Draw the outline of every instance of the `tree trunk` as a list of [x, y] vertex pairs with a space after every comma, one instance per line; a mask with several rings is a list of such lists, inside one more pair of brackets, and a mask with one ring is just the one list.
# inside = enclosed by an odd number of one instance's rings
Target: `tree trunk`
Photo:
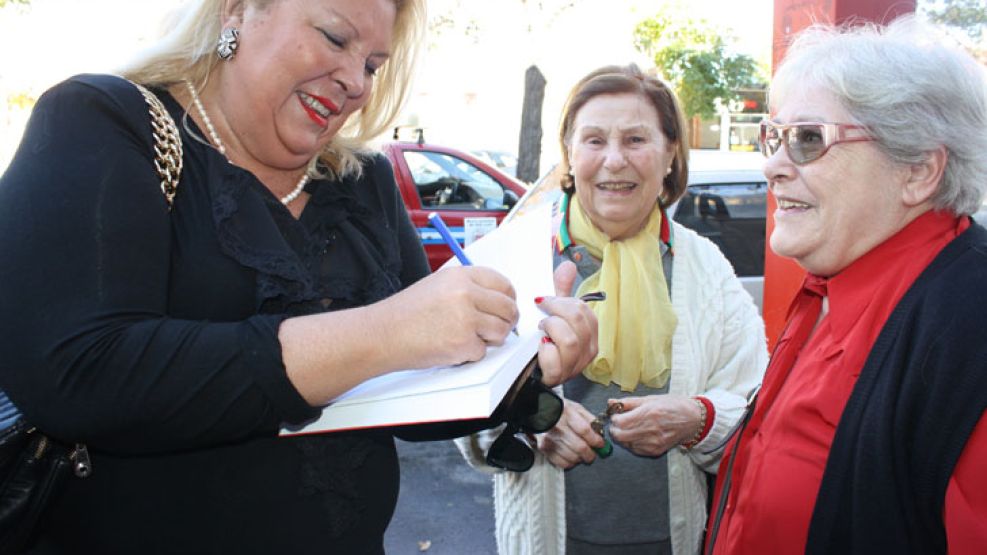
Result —
[[542, 110], [546, 81], [538, 67], [533, 65], [526, 70], [525, 77], [525, 85], [518, 153], [517, 177], [523, 181], [531, 183], [538, 179], [541, 152], [542, 128]]
[[689, 121], [690, 127], [689, 137], [690, 135], [690, 148], [695, 149], [700, 148], [701, 144], [701, 140], [702, 122], [699, 115], [690, 117]]

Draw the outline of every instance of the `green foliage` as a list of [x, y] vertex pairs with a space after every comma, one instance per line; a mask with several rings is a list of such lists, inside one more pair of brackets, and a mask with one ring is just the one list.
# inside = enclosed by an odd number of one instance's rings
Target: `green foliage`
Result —
[[931, 2], [924, 3], [922, 11], [934, 22], [959, 28], [975, 41], [980, 41], [987, 29], [987, 0], [936, 0]]
[[7, 107], [19, 109], [21, 110], [33, 108], [37, 101], [35, 97], [27, 93], [21, 92], [16, 93], [12, 93], [7, 96]]
[[8, 4], [14, 5], [15, 4], [22, 4], [26, 5], [30, 4], [30, 0], [0, 0], [0, 9], [4, 8]]
[[687, 116], [714, 117], [718, 104], [727, 104], [741, 99], [737, 89], [761, 87], [763, 83], [757, 63], [748, 55], [730, 53], [724, 30], [713, 27], [704, 20], [696, 21], [683, 14], [674, 14], [667, 10], [637, 24], [633, 33], [634, 45], [638, 50], [652, 57], [656, 66], [675, 89]]

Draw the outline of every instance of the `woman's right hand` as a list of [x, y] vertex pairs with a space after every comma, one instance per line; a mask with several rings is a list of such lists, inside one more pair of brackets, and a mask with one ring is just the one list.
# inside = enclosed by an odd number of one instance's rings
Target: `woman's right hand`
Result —
[[292, 318], [283, 321], [279, 330], [283, 360], [289, 378], [301, 395], [313, 406], [323, 405], [363, 381], [398, 370], [451, 365], [482, 359], [488, 345], [501, 345], [519, 318], [513, 286], [504, 276], [489, 268], [477, 267], [449, 267], [426, 277], [400, 292], [379, 302], [364, 307]]
[[450, 365], [479, 360], [486, 354], [486, 347], [502, 345], [507, 335], [515, 327], [519, 317], [514, 288], [506, 277], [491, 269], [482, 267], [448, 267], [426, 277], [406, 289], [379, 303], [390, 322], [398, 325], [397, 329], [388, 326], [392, 334], [387, 338], [389, 347], [406, 360], [402, 367], [426, 368], [431, 366]]
[[590, 464], [597, 458], [593, 448], [602, 448], [605, 444], [604, 438], [594, 431], [590, 425], [596, 417], [579, 403], [571, 400], [563, 399], [564, 406], [562, 415], [554, 428], [543, 434], [536, 436], [538, 448], [554, 466], [564, 469], [570, 468], [580, 463]]

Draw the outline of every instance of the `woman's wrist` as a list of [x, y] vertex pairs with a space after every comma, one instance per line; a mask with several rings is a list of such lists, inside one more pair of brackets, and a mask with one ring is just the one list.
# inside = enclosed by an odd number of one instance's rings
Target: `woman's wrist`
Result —
[[711, 428], [715, 415], [715, 410], [711, 402], [707, 398], [700, 396], [695, 396], [690, 399], [696, 404], [700, 414], [697, 424], [695, 433], [686, 441], [680, 445], [687, 450], [692, 448], [703, 440], [706, 436]]

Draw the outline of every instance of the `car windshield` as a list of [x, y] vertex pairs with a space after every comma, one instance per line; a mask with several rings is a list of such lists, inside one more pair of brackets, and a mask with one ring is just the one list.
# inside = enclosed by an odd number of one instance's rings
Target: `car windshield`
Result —
[[458, 157], [448, 154], [431, 151], [405, 151], [404, 157], [417, 188], [424, 207], [436, 207], [472, 209], [504, 209], [505, 196], [504, 187], [492, 177], [476, 166]]

